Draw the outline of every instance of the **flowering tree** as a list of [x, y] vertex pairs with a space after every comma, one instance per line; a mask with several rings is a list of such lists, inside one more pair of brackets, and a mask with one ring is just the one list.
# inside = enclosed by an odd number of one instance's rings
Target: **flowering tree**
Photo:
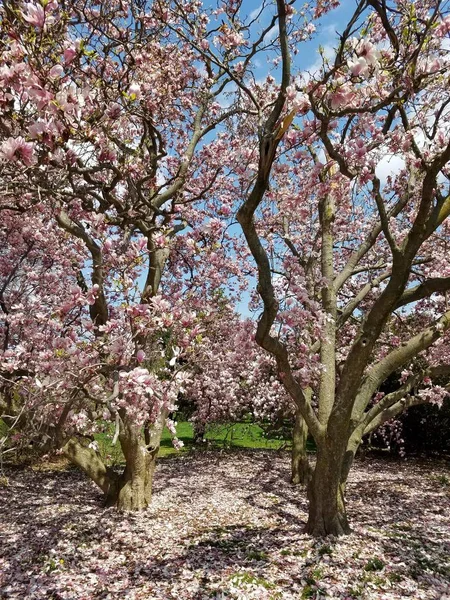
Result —
[[[317, 460], [308, 488], [310, 507], [307, 531], [313, 535], [340, 534], [349, 532], [344, 497], [346, 479], [361, 437], [414, 403], [442, 399], [443, 389], [433, 385], [433, 377], [449, 372], [447, 332], [450, 322], [445, 293], [449, 287], [448, 266], [449, 165], [450, 147], [447, 137], [450, 101], [447, 84], [449, 69], [447, 43], [450, 24], [447, 2], [392, 3], [362, 0], [342, 34], [333, 59], [325, 59], [317, 73], [293, 77], [291, 50], [296, 44], [290, 33], [291, 8], [278, 1], [279, 45], [282, 63], [281, 83], [271, 104], [260, 103], [254, 182], [237, 215], [258, 269], [258, 291], [264, 305], [255, 339], [276, 358], [279, 375], [317, 443]], [[387, 377], [399, 369], [405, 369], [398, 389], [384, 396], [377, 392]], [[381, 166], [388, 156], [401, 157], [401, 167], [382, 180]]]
[[195, 375], [186, 392], [186, 399], [195, 406], [192, 418], [195, 432], [204, 435], [206, 425], [223, 422], [234, 422], [250, 416], [253, 421], [273, 429], [286, 421], [292, 424], [292, 440], [291, 481], [296, 484], [306, 481], [309, 473], [306, 446], [308, 430], [278, 376], [273, 358], [255, 343], [255, 322], [249, 319], [244, 320], [227, 305], [220, 316], [214, 314], [214, 319], [210, 319], [206, 331], [206, 341], [195, 354], [192, 369]]
[[[44, 416], [51, 408], [49, 403], [38, 404], [39, 410], [29, 411], [40, 392], [42, 377], [35, 372], [37, 363], [51, 362], [52, 355], [60, 353], [59, 339], [65, 335], [73, 335], [72, 324], [78, 317], [81, 307], [73, 298], [80, 298], [73, 266], [79, 258], [74, 248], [67, 247], [57, 226], [52, 221], [44, 206], [38, 205], [29, 210], [14, 210], [10, 207], [2, 206], [1, 234], [2, 238], [0, 303], [2, 314], [0, 334], [1, 344], [0, 389], [0, 416], [15, 434], [12, 443], [15, 448], [28, 444], [38, 435], [44, 446], [51, 420]], [[53, 437], [59, 437], [57, 426]]]
[[[219, 288], [240, 271], [226, 255], [233, 238], [227, 231], [232, 187], [214, 157], [224, 150], [222, 140], [207, 135], [236, 109], [224, 110], [216, 100], [229, 81], [225, 70], [214, 71], [200, 53], [170, 31], [181, 19], [175, 12], [170, 19], [159, 4], [113, 2], [99, 7], [97, 3], [73, 2], [68, 8], [55, 2], [18, 4], [5, 2], [1, 7], [3, 49], [0, 66], [2, 119], [1, 142], [2, 211], [20, 227], [41, 210], [46, 216], [33, 224], [42, 239], [51, 231], [59, 239], [40, 246], [41, 258], [47, 251], [52, 263], [50, 280], [39, 279], [38, 303], [45, 297], [57, 331], [40, 339], [38, 319], [34, 313], [14, 337], [8, 331], [30, 305], [25, 293], [20, 302], [9, 301], [5, 314], [3, 368], [12, 374], [19, 359], [28, 359], [27, 371], [15, 388], [27, 402], [27, 410], [46, 406], [45, 415], [56, 429], [66, 455], [81, 468], [103, 489], [108, 501], [122, 509], [139, 509], [149, 505], [155, 461], [164, 424], [175, 430], [168, 417], [187, 376], [180, 363], [202, 343], [202, 322], [211, 312]], [[126, 460], [125, 472], [119, 477], [105, 467], [90, 437], [99, 428], [99, 419], [112, 421]], [[24, 337], [37, 342], [26, 358], [21, 355]], [[229, 297], [239, 292], [240, 283], [230, 283]], [[5, 280], [9, 286], [10, 277], [5, 267]], [[195, 34], [200, 42], [202, 29]], [[198, 16], [199, 6], [191, 9]]]
[[273, 418], [274, 414], [281, 411], [289, 412], [292, 405], [278, 381], [271, 358], [254, 342], [255, 324], [249, 319], [244, 320], [228, 306], [208, 322], [207, 331], [208, 343], [201, 346], [195, 356], [195, 363], [192, 368], [198, 373], [189, 389], [189, 396], [195, 403], [196, 409], [193, 421], [204, 423], [237, 420], [247, 413], [252, 413], [256, 419]]

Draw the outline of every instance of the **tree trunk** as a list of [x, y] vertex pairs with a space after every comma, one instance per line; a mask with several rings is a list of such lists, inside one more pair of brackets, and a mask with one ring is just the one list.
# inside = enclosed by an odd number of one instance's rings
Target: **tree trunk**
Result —
[[155, 424], [146, 424], [143, 430], [128, 420], [126, 414], [121, 414], [121, 426], [119, 438], [126, 463], [126, 468], [114, 487], [111, 487], [107, 497], [107, 505], [116, 506], [119, 511], [139, 511], [148, 507], [151, 500], [153, 479], [161, 438], [168, 412], [164, 409], [159, 415]]
[[148, 507], [151, 500], [153, 479], [161, 437], [167, 415], [165, 410], [160, 415], [157, 422], [145, 430], [145, 435], [142, 427], [137, 426], [128, 420], [125, 413], [121, 415], [119, 438], [126, 463], [124, 472], [120, 475], [105, 466], [99, 454], [93, 448], [87, 447], [74, 440], [70, 440], [63, 448], [65, 454], [70, 460], [84, 471], [104, 492], [107, 506], [114, 506], [121, 511], [135, 511], [142, 510]]
[[298, 408], [296, 411], [292, 437], [291, 473], [291, 482], [296, 485], [300, 484], [307, 485], [311, 475], [309, 462], [306, 451], [306, 445], [308, 433], [308, 428], [305, 421], [302, 417]]
[[166, 415], [151, 427], [146, 426], [144, 430], [128, 420], [125, 413], [121, 417], [121, 424], [119, 439], [126, 463], [125, 471], [118, 479], [116, 485], [110, 488], [106, 501], [108, 506], [116, 506], [119, 511], [137, 511], [145, 509], [149, 506], [151, 500], [153, 479], [161, 437]]
[[98, 453], [92, 448], [84, 446], [74, 439], [70, 439], [62, 449], [65, 456], [74, 464], [83, 470], [100, 488], [107, 497], [110, 492], [110, 489], [115, 488], [117, 476], [111, 470], [106, 467]]
[[309, 509], [308, 520], [305, 531], [316, 537], [331, 535], [338, 536], [351, 533], [347, 518], [344, 497], [345, 483], [342, 479], [344, 457], [340, 453], [336, 453], [322, 449], [318, 449], [316, 466], [311, 480], [308, 487]]
[[116, 506], [118, 510], [125, 511], [141, 510], [147, 508], [151, 499], [153, 476], [159, 447], [150, 450], [146, 448], [140, 438], [140, 430], [134, 430], [121, 434], [121, 442], [126, 461], [126, 466], [122, 475], [116, 474], [113, 470], [106, 467], [98, 453], [92, 448], [84, 446], [75, 440], [70, 440], [63, 448], [65, 455], [76, 465], [80, 468], [98, 485], [105, 495], [106, 506]]
[[194, 421], [193, 424], [193, 431], [194, 443], [197, 444], [201, 443], [204, 441], [206, 432], [206, 424], [202, 422], [198, 421]]
[[156, 459], [159, 449], [149, 450], [142, 443], [140, 439], [133, 438], [128, 440], [122, 447], [126, 456], [126, 466], [124, 472], [117, 480], [114, 485], [110, 487], [106, 500], [107, 506], [114, 506], [121, 511], [139, 511], [147, 508], [151, 501], [153, 478], [156, 465]]
[[345, 495], [346, 486], [349, 474], [354, 461], [355, 456], [361, 444], [361, 430], [356, 429], [350, 437], [344, 457], [343, 463], [341, 471], [341, 487]]

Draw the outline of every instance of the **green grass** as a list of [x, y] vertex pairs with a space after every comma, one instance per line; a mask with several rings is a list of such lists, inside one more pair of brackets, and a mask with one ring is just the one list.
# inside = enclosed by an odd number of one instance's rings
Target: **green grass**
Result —
[[385, 565], [384, 562], [377, 557], [374, 557], [370, 559], [369, 560], [364, 567], [364, 570], [369, 572], [372, 571], [379, 571], [383, 569]]
[[[290, 440], [268, 437], [260, 426], [256, 424], [245, 422], [226, 425], [214, 425], [209, 427], [205, 436], [206, 441], [194, 444], [193, 431], [191, 423], [184, 421], [177, 424], [177, 437], [184, 443], [184, 447], [179, 451], [174, 448], [169, 431], [165, 429], [162, 436], [159, 454], [162, 457], [183, 453], [192, 449], [220, 448], [228, 449], [233, 448], [266, 449], [280, 449], [284, 447], [289, 448]], [[102, 456], [107, 457], [107, 462], [111, 464], [118, 464], [124, 461], [119, 442], [115, 446], [111, 445], [113, 430], [108, 433], [100, 433], [95, 436], [98, 443]]]
[[237, 423], [228, 425], [215, 425], [210, 428], [205, 437], [216, 446], [229, 447], [279, 449], [284, 446], [288, 440], [271, 438], [266, 436], [264, 431], [259, 425], [252, 423]]
[[[274, 436], [268, 434], [259, 425], [249, 422], [242, 422], [209, 426], [205, 436], [205, 440], [194, 445], [193, 430], [191, 423], [186, 421], [179, 421], [177, 425], [177, 437], [184, 443], [184, 447], [178, 451], [173, 446], [170, 432], [165, 428], [161, 440], [159, 456], [164, 457], [187, 452], [193, 449], [230, 449], [237, 448], [260, 449], [269, 449], [278, 450], [282, 448], [290, 448], [290, 439], [283, 438], [278, 434]], [[114, 424], [105, 424], [107, 428], [105, 432], [99, 433], [94, 436], [99, 445], [100, 452], [108, 465], [122, 464], [124, 460], [119, 441], [112, 447], [112, 439], [114, 435]], [[0, 419], [0, 435], [7, 432], [6, 424]], [[315, 450], [311, 445], [308, 450]]]

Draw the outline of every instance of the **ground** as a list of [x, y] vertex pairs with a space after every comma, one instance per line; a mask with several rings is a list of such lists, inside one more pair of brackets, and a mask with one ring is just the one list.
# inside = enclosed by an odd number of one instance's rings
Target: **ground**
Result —
[[126, 517], [103, 507], [97, 489], [75, 470], [55, 471], [11, 470], [0, 487], [0, 597], [11, 599], [125, 600], [280, 599], [327, 598], [381, 600], [413, 599], [450, 600], [450, 471], [444, 462], [367, 460], [356, 463], [348, 488], [348, 512], [355, 532], [347, 538], [314, 540], [302, 533], [307, 507], [303, 490], [288, 484], [289, 458], [287, 452], [249, 451], [199, 452], [161, 460], [156, 475], [153, 504], [148, 511]]

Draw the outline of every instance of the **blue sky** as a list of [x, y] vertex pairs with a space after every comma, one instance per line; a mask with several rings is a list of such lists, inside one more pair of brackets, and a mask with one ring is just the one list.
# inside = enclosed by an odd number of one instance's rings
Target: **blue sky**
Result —
[[[323, 46], [326, 50], [333, 47], [337, 39], [337, 34], [343, 31], [357, 6], [357, 2], [353, 0], [342, 0], [340, 6], [327, 14], [319, 20], [314, 22], [317, 28], [317, 32], [313, 40], [302, 44], [298, 56], [294, 58], [297, 67], [308, 70], [318, 62], [319, 58], [318, 47]], [[251, 0], [243, 3], [243, 14], [256, 15], [261, 5], [260, 0]], [[273, 1], [273, 11], [266, 10], [264, 15], [261, 19], [261, 25], [266, 25], [275, 9], [275, 1]], [[261, 65], [260, 70], [262, 76], [267, 70], [267, 65]], [[294, 6], [299, 11], [302, 7], [304, 2], [297, 2]], [[266, 9], [270, 9], [269, 5]]]
[[[353, 0], [342, 0], [340, 6], [336, 9], [327, 14], [315, 23], [317, 30], [312, 40], [301, 44], [299, 54], [292, 59], [295, 61], [295, 69], [313, 71], [318, 68], [320, 61], [319, 47], [323, 48], [325, 54], [329, 54], [336, 45], [338, 38], [338, 34], [344, 30], [349, 20], [353, 14], [358, 3]], [[253, 0], [243, 3], [242, 13], [254, 16], [258, 14], [261, 4], [260, 0]], [[244, 294], [242, 301], [238, 304], [237, 309], [240, 314], [245, 317], [252, 316], [248, 309], [248, 305], [250, 298], [249, 294]], [[268, 66], [260, 60], [255, 70], [255, 77], [263, 79], [267, 74]], [[267, 25], [275, 8], [275, 0], [273, 3], [273, 11], [266, 10], [264, 15], [261, 16], [261, 26]], [[298, 3], [297, 6], [299, 10], [303, 3]], [[250, 288], [254, 287], [251, 281]]]

